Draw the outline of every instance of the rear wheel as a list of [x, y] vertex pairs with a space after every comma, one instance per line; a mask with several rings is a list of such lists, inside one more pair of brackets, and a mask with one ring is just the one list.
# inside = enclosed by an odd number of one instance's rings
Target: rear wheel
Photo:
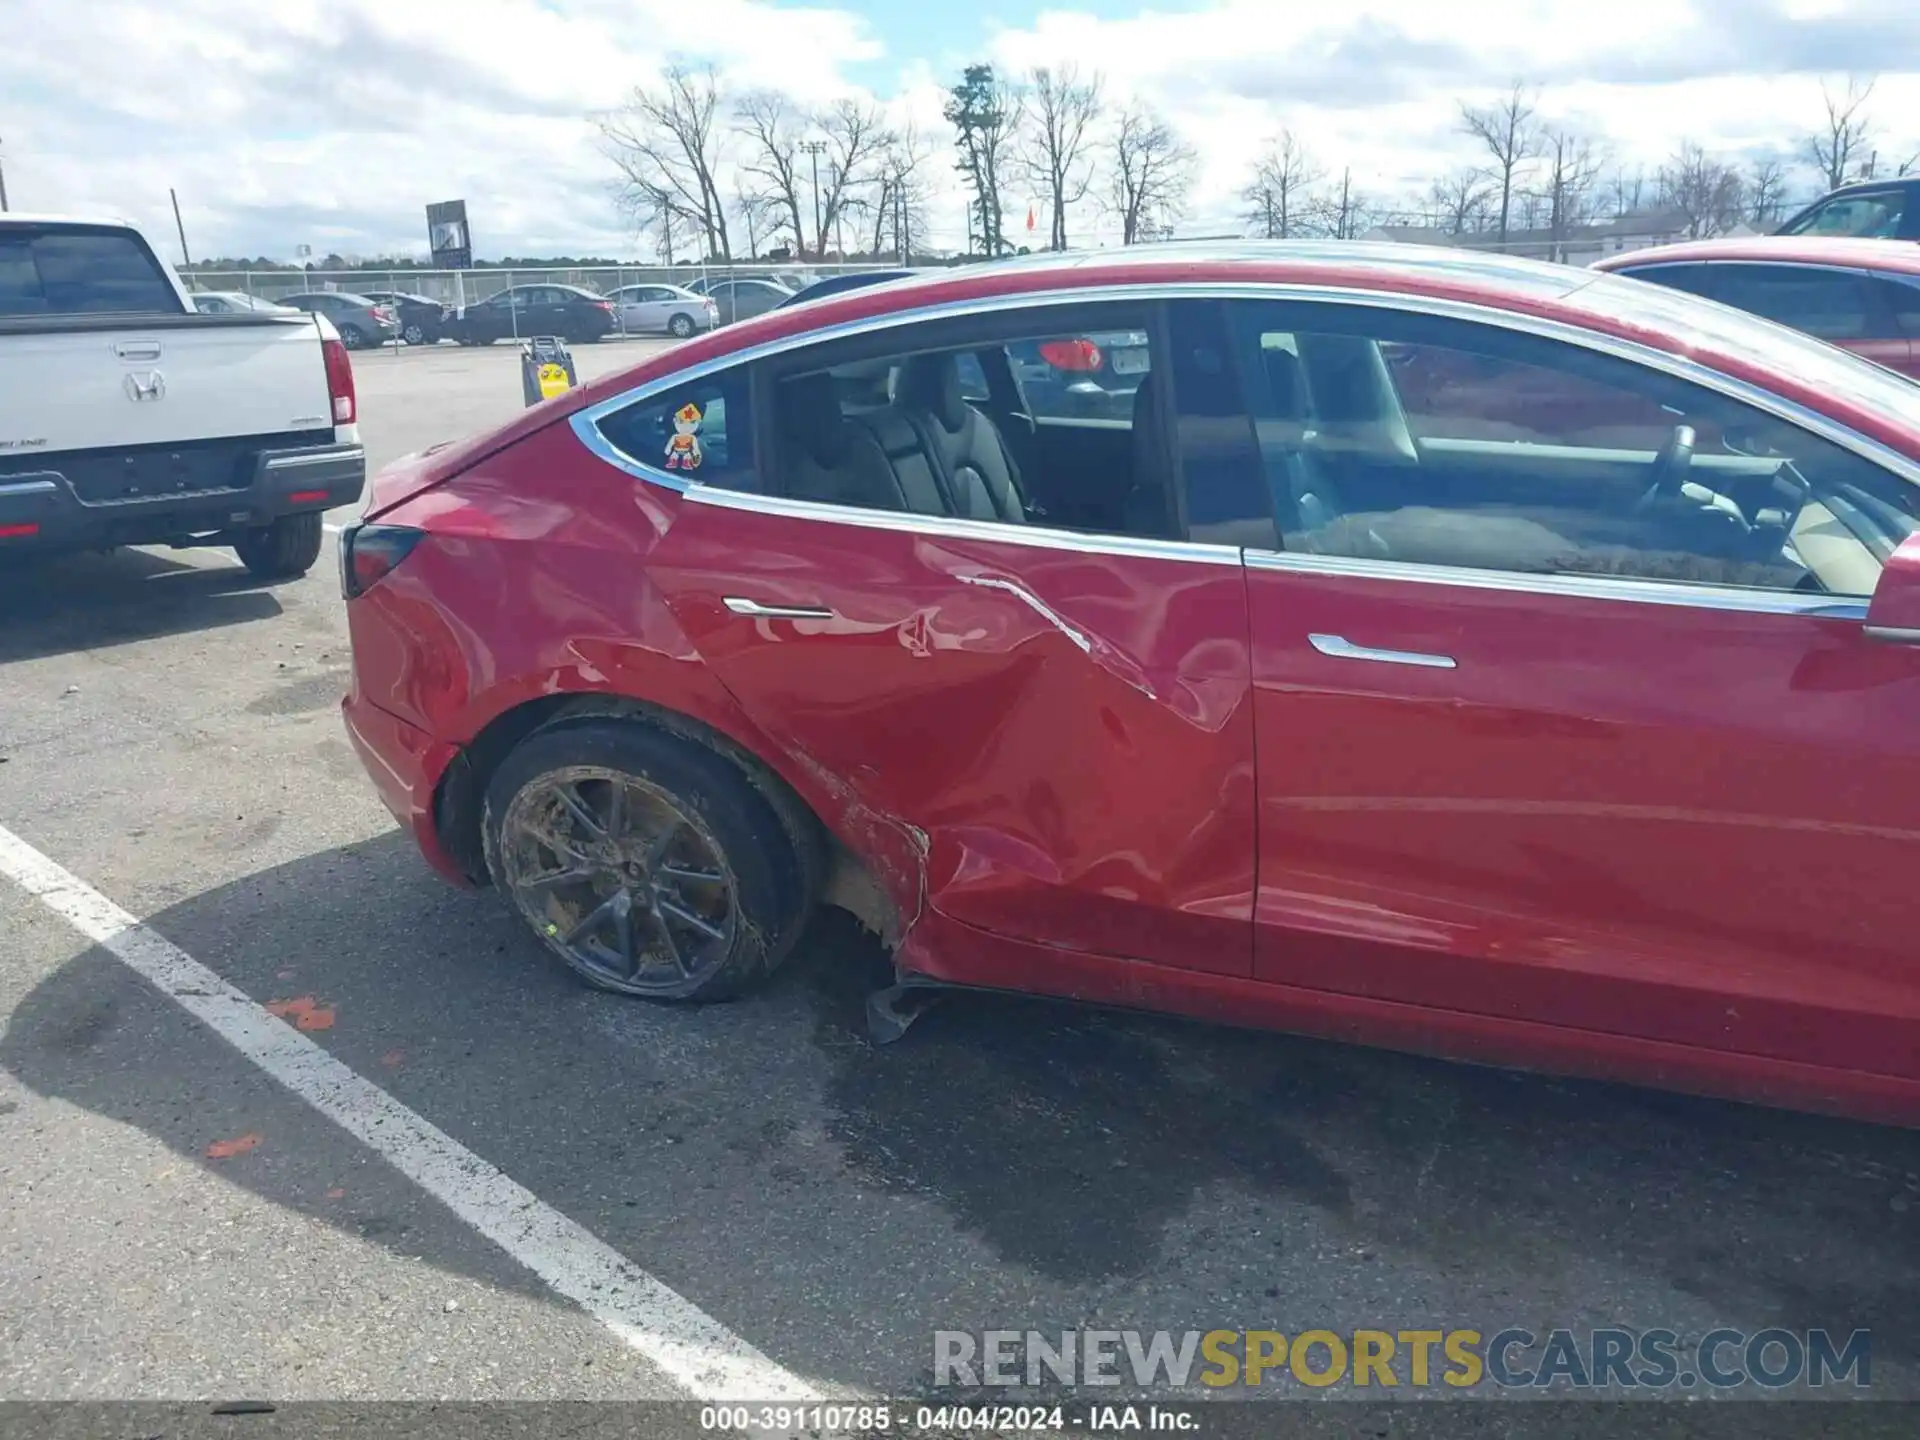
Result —
[[267, 526], [246, 530], [235, 539], [234, 548], [243, 565], [256, 576], [267, 579], [292, 579], [305, 574], [317, 560], [322, 543], [323, 517], [318, 511], [283, 517]]
[[427, 335], [423, 326], [417, 322], [413, 322], [406, 325], [402, 333], [403, 340], [410, 346], [417, 346], [426, 343]]
[[340, 327], [340, 334], [345, 348], [351, 351], [364, 348], [367, 343], [367, 336], [358, 328], [351, 325]]
[[488, 785], [482, 819], [486, 858], [494, 883], [544, 944], [583, 979], [600, 988], [662, 1000], [711, 1001], [743, 994], [772, 972], [795, 939], [811, 900], [794, 847], [768, 802], [727, 760], [694, 741], [638, 723], [595, 719], [537, 732], [508, 755]]
[[676, 313], [671, 317], [668, 327], [669, 331], [674, 337], [682, 339], [690, 337], [695, 332], [695, 326], [691, 317], [684, 313]]

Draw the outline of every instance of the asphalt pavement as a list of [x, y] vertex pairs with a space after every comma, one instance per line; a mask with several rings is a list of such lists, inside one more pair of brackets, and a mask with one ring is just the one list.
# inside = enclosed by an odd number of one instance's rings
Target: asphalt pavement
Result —
[[[304, 1038], [629, 1267], [631, 1285], [683, 1300], [773, 1368], [825, 1394], [926, 1392], [936, 1330], [1582, 1328], [1872, 1329], [1874, 1393], [1920, 1396], [1920, 1134], [1619, 1087], [1519, 1075], [1297, 1039], [990, 996], [942, 1001], [896, 1046], [867, 1043], [861, 1002], [888, 972], [876, 944], [828, 910], [766, 992], [720, 1008], [664, 1008], [589, 992], [550, 961], [492, 895], [455, 892], [428, 873], [372, 794], [336, 714], [349, 657], [331, 557], [293, 584], [253, 583], [226, 553], [141, 550], [19, 567], [0, 575], [0, 826]], [[52, 902], [0, 879], [0, 1398], [648, 1398], [690, 1393], [672, 1355], [554, 1289], [551, 1256], [489, 1236], [419, 1181], [401, 1148], [356, 1137], [140, 973]], [[374, 462], [508, 418], [521, 404], [512, 349], [356, 356], [365, 437]], [[582, 378], [634, 361], [651, 345], [580, 347]]]

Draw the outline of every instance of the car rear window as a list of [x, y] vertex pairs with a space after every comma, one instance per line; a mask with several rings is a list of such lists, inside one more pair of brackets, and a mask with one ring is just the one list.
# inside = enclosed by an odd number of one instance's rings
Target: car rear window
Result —
[[110, 313], [178, 313], [181, 302], [146, 245], [133, 235], [123, 231], [52, 230], [37, 232], [0, 232], [0, 315], [56, 315]]

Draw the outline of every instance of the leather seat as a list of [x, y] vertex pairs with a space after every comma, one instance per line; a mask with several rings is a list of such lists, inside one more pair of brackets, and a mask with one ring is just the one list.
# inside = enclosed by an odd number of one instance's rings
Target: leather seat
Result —
[[1024, 523], [1028, 513], [1016, 464], [994, 422], [965, 402], [957, 361], [950, 353], [916, 356], [905, 365], [896, 390], [895, 405], [918, 430], [946, 493], [953, 514], [965, 518]]
[[1166, 448], [1162, 441], [1155, 377], [1150, 373], [1141, 380], [1134, 397], [1131, 421], [1132, 478], [1123, 502], [1123, 521], [1127, 535], [1164, 538], [1173, 533], [1168, 481], [1165, 471]]
[[1304, 368], [1296, 355], [1281, 349], [1266, 349], [1262, 354], [1271, 400], [1270, 420], [1262, 420], [1258, 425], [1261, 448], [1278, 488], [1283, 532], [1308, 533], [1323, 529], [1343, 512], [1339, 497], [1323, 466], [1309, 450], [1307, 439], [1311, 416]]
[[787, 481], [795, 498], [876, 509], [899, 510], [909, 507], [885, 452], [870, 433], [849, 423], [843, 418], [831, 376], [821, 372], [785, 380], [778, 388], [779, 429], [788, 450]]

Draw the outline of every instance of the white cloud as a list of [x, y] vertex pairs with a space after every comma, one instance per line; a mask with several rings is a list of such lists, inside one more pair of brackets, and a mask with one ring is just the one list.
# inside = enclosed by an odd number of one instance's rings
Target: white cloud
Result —
[[[719, 61], [739, 87], [782, 86], [809, 103], [855, 89], [848, 77], [892, 67], [882, 100], [943, 147], [949, 135], [940, 113], [951, 58], [889, 52], [863, 19], [820, 0], [810, 8], [766, 0], [209, 0], [7, 0], [6, 41], [0, 48], [0, 154], [15, 207], [126, 214], [170, 235], [167, 186], [178, 188], [195, 252], [290, 254], [296, 244], [364, 253], [424, 250], [424, 204], [464, 195], [483, 253], [640, 253], [615, 207], [589, 115], [611, 107], [670, 56]], [[1736, 152], [1786, 147], [1819, 117], [1819, 73], [1886, 68], [1872, 102], [1896, 164], [1920, 146], [1920, 5], [1904, 0], [1363, 0], [1337, 7], [1292, 0], [1228, 0], [1170, 13], [1145, 0], [1136, 16], [1104, 20], [1063, 7], [979, 37], [978, 53], [1009, 69], [1068, 60], [1157, 105], [1193, 143], [1203, 162], [1187, 231], [1231, 229], [1242, 174], [1264, 138], [1286, 126], [1380, 202], [1416, 194], [1430, 177], [1474, 157], [1456, 124], [1459, 100], [1487, 97], [1517, 77], [1541, 83], [1543, 113], [1604, 136], [1619, 162], [1653, 167], [1683, 136]], [[940, 186], [929, 212], [936, 240], [958, 241], [963, 200], [943, 149], [927, 169]], [[1090, 214], [1074, 223], [1075, 236], [1112, 239]], [[1018, 230], [1029, 198], [1018, 192], [1006, 206]]]

